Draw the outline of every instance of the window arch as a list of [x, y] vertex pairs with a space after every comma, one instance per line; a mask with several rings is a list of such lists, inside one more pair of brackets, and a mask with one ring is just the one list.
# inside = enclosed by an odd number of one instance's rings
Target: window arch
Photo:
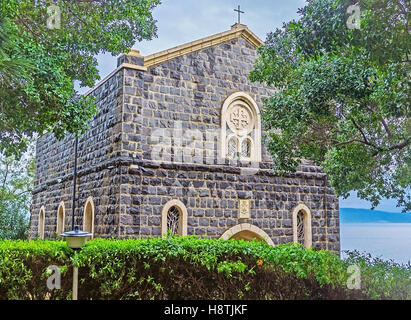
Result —
[[180, 235], [185, 236], [187, 235], [187, 210], [185, 206], [181, 201], [177, 200], [171, 200], [164, 205], [162, 212], [162, 226], [161, 230], [163, 237], [166, 237], [170, 229], [172, 234]]
[[303, 204], [299, 204], [299, 205], [295, 207], [292, 214], [293, 228], [293, 243], [300, 243], [306, 247], [306, 248], [310, 248], [312, 245], [312, 238], [311, 217], [311, 213], [308, 207]]
[[40, 239], [44, 240], [45, 230], [45, 210], [44, 206], [42, 206], [39, 213], [38, 224], [38, 235]]
[[220, 151], [222, 158], [226, 158], [238, 160], [261, 161], [261, 122], [259, 108], [253, 99], [247, 94], [243, 92], [237, 92], [228, 97], [223, 104], [221, 116], [221, 147]]
[[247, 223], [241, 223], [243, 224], [238, 224], [224, 232], [220, 239], [225, 240], [232, 239], [236, 240], [243, 239], [249, 241], [253, 239], [256, 239], [261, 241], [265, 241], [268, 245], [274, 246], [272, 239], [268, 235], [268, 234], [261, 229], [254, 225]]
[[59, 205], [58, 207], [57, 214], [56, 233], [57, 235], [61, 235], [64, 231], [65, 223], [65, 208], [63, 200]]
[[93, 238], [94, 234], [94, 211], [95, 213], [94, 205], [92, 197], [89, 197], [86, 202], [84, 209], [83, 218], [83, 230], [92, 234], [91, 238]]

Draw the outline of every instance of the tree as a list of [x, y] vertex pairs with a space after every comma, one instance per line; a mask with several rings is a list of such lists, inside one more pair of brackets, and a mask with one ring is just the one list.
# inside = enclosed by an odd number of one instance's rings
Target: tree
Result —
[[[276, 172], [294, 171], [302, 159], [308, 159], [322, 166], [337, 194], [347, 198], [350, 191], [357, 190], [360, 198], [371, 201], [374, 208], [383, 197], [397, 199], [397, 205], [405, 211], [411, 210], [411, 194], [410, 190], [411, 174], [410, 65], [410, 2], [403, 0], [360, 0], [354, 8], [354, 2], [339, 0], [311, 0], [303, 9], [299, 9], [299, 19], [284, 24], [282, 28], [268, 35], [265, 45], [258, 49], [260, 55], [250, 76], [253, 81], [264, 82], [275, 87], [279, 90], [264, 102], [263, 121], [267, 130], [266, 141], [268, 149], [272, 156]], [[361, 19], [354, 21], [357, 11]]]
[[14, 155], [18, 157], [26, 150], [29, 141], [36, 133], [53, 132], [58, 139], [63, 138], [66, 132], [77, 134], [86, 130], [89, 121], [96, 111], [92, 97], [78, 96], [74, 89], [74, 84], [77, 80], [81, 87], [92, 87], [99, 78], [95, 56], [100, 53], [109, 52], [115, 55], [125, 52], [136, 42], [156, 36], [156, 26], [151, 11], [159, 4], [161, 0], [100, 0], [90, 1], [0, 0], [0, 152], [4, 152], [6, 156]]
[[29, 230], [29, 224], [31, 197], [31, 193], [33, 185], [35, 167], [34, 154], [34, 144], [31, 143], [28, 150], [20, 160], [16, 160], [14, 156], [8, 157], [0, 154], [0, 239], [27, 239]]

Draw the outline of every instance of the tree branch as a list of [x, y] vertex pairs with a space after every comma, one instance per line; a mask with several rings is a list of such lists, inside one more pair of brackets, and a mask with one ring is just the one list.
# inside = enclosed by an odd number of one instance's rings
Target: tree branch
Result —
[[391, 132], [385, 119], [383, 118], [382, 117], [381, 121], [383, 125], [385, 130], [387, 133], [389, 140], [392, 140], [392, 136], [393, 137]]
[[350, 139], [352, 140], [337, 143], [336, 145], [335, 143], [335, 147], [346, 145], [354, 142], [362, 142], [357, 139]]
[[38, 25], [29, 17], [25, 15], [24, 16], [20, 16], [17, 18], [15, 22], [18, 24], [20, 23], [22, 25], [26, 28], [28, 32], [32, 34], [34, 38], [38, 41], [41, 40], [45, 42], [49, 45], [52, 46], [54, 46], [54, 44], [44, 37], [44, 35], [35, 31], [31, 28], [29, 26], [26, 22], [25, 19], [28, 20], [29, 23], [38, 27]]
[[402, 149], [411, 143], [411, 138], [408, 138], [404, 140], [404, 141], [389, 148], [388, 150], [391, 151], [395, 149], [399, 149], [400, 150]]
[[364, 140], [358, 140], [358, 142], [360, 142], [374, 148], [375, 149], [379, 151], [374, 154], [378, 154], [380, 152], [384, 151], [384, 149], [368, 141], [368, 140], [364, 132], [360, 126], [358, 125], [357, 124], [354, 119], [350, 118], [352, 119], [350, 119], [356, 128], [361, 134]]

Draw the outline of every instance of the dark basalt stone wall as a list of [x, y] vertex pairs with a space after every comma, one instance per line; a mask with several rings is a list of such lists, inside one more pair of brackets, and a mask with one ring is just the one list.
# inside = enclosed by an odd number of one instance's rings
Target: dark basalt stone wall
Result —
[[[314, 248], [340, 251], [338, 200], [320, 168], [307, 162], [302, 163], [297, 172], [283, 177], [273, 175], [270, 157], [263, 145], [262, 150], [262, 162], [253, 165], [259, 170], [247, 175], [241, 170], [251, 164], [218, 159], [218, 138], [208, 141], [206, 132], [219, 132], [221, 124], [221, 109], [225, 99], [235, 92], [245, 92], [254, 99], [261, 110], [264, 99], [275, 91], [258, 83], [251, 83], [247, 77], [257, 56], [256, 49], [242, 37], [228, 42], [172, 59], [151, 67], [145, 71], [127, 67], [121, 69], [91, 93], [96, 97], [100, 112], [94, 117], [89, 130], [79, 141], [79, 159], [78, 196], [76, 213], [78, 223], [82, 225], [82, 215], [86, 199], [92, 195], [95, 207], [95, 237], [136, 237], [161, 236], [161, 214], [164, 204], [173, 199], [181, 200], [187, 208], [187, 234], [219, 238], [228, 229], [240, 223], [246, 222], [258, 227], [268, 234], [275, 244], [292, 242], [292, 210], [301, 202], [310, 209], [312, 217], [312, 239]], [[57, 209], [60, 201], [64, 201], [66, 210], [66, 229], [70, 227], [74, 138], [69, 136], [62, 141], [57, 141], [50, 135], [46, 135], [38, 140], [36, 177], [31, 222], [31, 238], [37, 237], [38, 214], [41, 206], [45, 206], [46, 218], [45, 237], [50, 237], [56, 229]], [[173, 132], [182, 131], [181, 143], [188, 151], [187, 155], [190, 161], [175, 162], [177, 149], [173, 143]], [[239, 199], [250, 199], [250, 218], [245, 221], [238, 216]], [[153, 148], [163, 142], [163, 151], [170, 161], [161, 161], [153, 155]], [[143, 66], [143, 59], [120, 57], [119, 64], [125, 62]], [[193, 142], [193, 135], [186, 132], [199, 132], [202, 138]], [[210, 156], [216, 159], [210, 162], [205, 158]]]

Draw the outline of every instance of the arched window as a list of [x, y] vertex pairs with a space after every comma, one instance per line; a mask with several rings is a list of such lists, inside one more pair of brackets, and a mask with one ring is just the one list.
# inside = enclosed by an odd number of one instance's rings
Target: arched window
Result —
[[251, 97], [247, 93], [238, 92], [227, 98], [223, 105], [221, 117], [221, 153], [222, 157], [236, 160], [261, 161], [261, 125], [259, 109], [257, 105]]
[[38, 235], [40, 239], [44, 240], [45, 226], [45, 210], [44, 206], [42, 206], [39, 213], [38, 224]]
[[228, 139], [227, 154], [230, 159], [236, 159], [239, 155], [238, 143], [238, 139], [234, 136], [233, 136]]
[[94, 235], [94, 205], [92, 197], [89, 197], [86, 202], [84, 209], [83, 220], [83, 230], [92, 234], [93, 234], [92, 239]]
[[61, 235], [64, 231], [65, 223], [65, 208], [63, 200], [59, 205], [57, 212], [57, 218], [56, 229], [56, 233], [57, 235]]
[[246, 159], [251, 158], [251, 156], [252, 144], [251, 139], [247, 138], [245, 139], [243, 139], [241, 149], [241, 157]]
[[296, 229], [297, 237], [297, 242], [303, 245], [305, 244], [305, 234], [304, 221], [305, 215], [303, 211], [301, 209], [299, 212], [298, 210], [296, 221], [297, 219], [297, 231]]
[[293, 220], [293, 239], [294, 243], [299, 243], [303, 245], [307, 248], [310, 248], [312, 245], [312, 240], [311, 219], [311, 215], [310, 211], [307, 206], [303, 204], [299, 204], [298, 206], [294, 208], [292, 216]]
[[170, 233], [174, 235], [180, 235], [184, 236], [187, 235], [187, 210], [185, 206], [181, 201], [177, 200], [171, 200], [164, 205], [162, 212], [162, 234], [164, 238]]
[[177, 206], [173, 206], [168, 210], [167, 215], [167, 232], [169, 232], [173, 235], [180, 235], [182, 230], [181, 211]]

